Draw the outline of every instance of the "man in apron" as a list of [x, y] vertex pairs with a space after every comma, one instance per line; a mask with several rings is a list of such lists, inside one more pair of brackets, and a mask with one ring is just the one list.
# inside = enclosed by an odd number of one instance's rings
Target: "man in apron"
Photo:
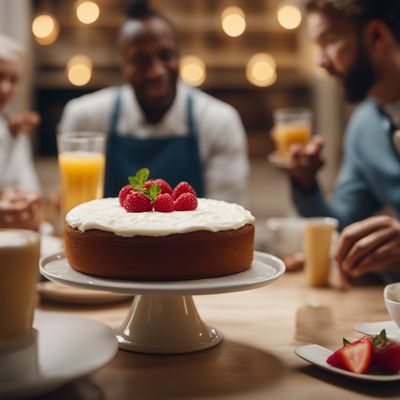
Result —
[[179, 81], [179, 52], [176, 31], [171, 21], [142, 2], [133, 5], [128, 12], [128, 17], [120, 32], [119, 47], [122, 58], [122, 70], [126, 84], [121, 87], [107, 88], [71, 101], [65, 108], [60, 127], [62, 133], [77, 131], [104, 132], [108, 134], [106, 160], [105, 196], [117, 196], [119, 189], [127, 183], [127, 177], [143, 167], [149, 168], [153, 179], [162, 177], [173, 186], [184, 180], [189, 182], [195, 189], [199, 197], [205, 196], [240, 203], [246, 203], [246, 184], [249, 168], [248, 164], [245, 133], [237, 112], [230, 106], [196, 89], [188, 87]]

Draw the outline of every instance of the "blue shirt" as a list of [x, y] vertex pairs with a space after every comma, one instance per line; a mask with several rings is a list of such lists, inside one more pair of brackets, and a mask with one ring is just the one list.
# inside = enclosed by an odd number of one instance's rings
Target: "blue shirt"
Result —
[[384, 207], [391, 207], [399, 218], [400, 214], [400, 157], [393, 143], [393, 133], [395, 129], [389, 118], [372, 99], [367, 99], [356, 108], [347, 127], [344, 144], [344, 157], [331, 201], [327, 200], [318, 186], [312, 193], [303, 193], [296, 185], [292, 184], [293, 199], [300, 214], [306, 217], [317, 216], [330, 216], [338, 219], [340, 230], [352, 223], [370, 217]]

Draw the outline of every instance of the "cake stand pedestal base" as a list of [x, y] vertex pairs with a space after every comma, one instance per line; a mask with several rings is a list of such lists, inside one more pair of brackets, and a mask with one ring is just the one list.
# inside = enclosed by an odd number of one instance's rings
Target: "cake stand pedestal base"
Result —
[[192, 295], [203, 295], [247, 290], [262, 287], [270, 284], [278, 279], [284, 274], [285, 266], [283, 262], [275, 257], [265, 253], [255, 252], [251, 268], [239, 273], [215, 278], [181, 281], [160, 282], [156, 281], [133, 281], [102, 278], [83, 274], [70, 267], [64, 255], [60, 253], [42, 258], [40, 262], [40, 271], [47, 278], [53, 281], [77, 287], [135, 295], [131, 310], [122, 325], [116, 331], [116, 337], [121, 349], [134, 352], [160, 354], [189, 353], [213, 347], [221, 341], [222, 335], [216, 330], [205, 325], [199, 315], [193, 301]]
[[166, 295], [149, 295], [135, 295], [130, 313], [120, 327], [116, 331], [116, 336], [121, 349], [129, 351], [160, 354], [185, 353], [206, 349], [216, 345], [222, 340], [222, 335], [216, 330], [203, 323], [196, 309], [192, 296]]

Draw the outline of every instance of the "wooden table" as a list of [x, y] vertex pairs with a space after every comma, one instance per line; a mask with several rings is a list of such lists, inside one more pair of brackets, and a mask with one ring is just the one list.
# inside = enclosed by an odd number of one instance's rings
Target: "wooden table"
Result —
[[[200, 315], [206, 323], [219, 329], [225, 335], [222, 343], [216, 347], [200, 352], [181, 355], [147, 355], [120, 351], [110, 363], [97, 371], [48, 395], [43, 399], [80, 399], [84, 400], [101, 399], [268, 399], [339, 399], [400, 398], [400, 383], [373, 383], [358, 381], [335, 375], [312, 366], [297, 357], [293, 350], [304, 342], [319, 342], [333, 349], [340, 347], [343, 336], [356, 338], [360, 336], [352, 328], [355, 323], [363, 321], [379, 321], [389, 319], [384, 304], [382, 287], [359, 287], [346, 291], [340, 291], [328, 288], [316, 289], [304, 286], [302, 273], [287, 274], [271, 286], [244, 292], [194, 297]], [[93, 318], [115, 328], [121, 323], [127, 312], [130, 304], [126, 303], [104, 307], [74, 307], [54, 304], [40, 304], [39, 309], [46, 311], [55, 311]]]

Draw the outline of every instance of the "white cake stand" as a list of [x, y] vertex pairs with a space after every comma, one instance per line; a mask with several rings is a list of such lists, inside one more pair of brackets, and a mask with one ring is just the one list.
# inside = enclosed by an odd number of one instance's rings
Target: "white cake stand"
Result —
[[201, 319], [193, 301], [192, 295], [200, 295], [222, 293], [247, 290], [268, 285], [281, 277], [285, 270], [285, 265], [280, 259], [265, 253], [255, 252], [252, 266], [249, 270], [236, 274], [217, 278], [194, 280], [165, 282], [131, 281], [105, 279], [83, 274], [71, 268], [61, 252], [41, 259], [40, 264], [40, 272], [50, 280], [77, 287], [135, 295], [131, 309], [124, 322], [116, 331], [116, 335], [120, 348], [125, 350], [144, 353], [164, 354], [193, 352], [215, 346], [221, 341], [222, 336], [216, 329], [208, 327]]

